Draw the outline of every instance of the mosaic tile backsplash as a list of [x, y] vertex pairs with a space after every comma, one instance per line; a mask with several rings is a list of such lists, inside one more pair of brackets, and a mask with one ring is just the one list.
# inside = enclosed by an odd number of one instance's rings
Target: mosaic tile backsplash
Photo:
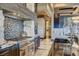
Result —
[[6, 17], [8, 18], [5, 18], [4, 23], [4, 38], [7, 39], [11, 39], [20, 37], [21, 32], [22, 34], [23, 28], [23, 21], [18, 20], [10, 18]]

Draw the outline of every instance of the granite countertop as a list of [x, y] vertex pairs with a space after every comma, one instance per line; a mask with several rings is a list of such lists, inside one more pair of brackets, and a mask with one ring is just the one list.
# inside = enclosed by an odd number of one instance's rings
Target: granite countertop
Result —
[[[27, 41], [27, 39], [32, 40], [33, 38], [30, 36], [19, 37], [20, 38], [8, 39], [7, 41], [6, 40], [0, 40], [0, 49], [3, 49], [11, 46], [18, 43], [22, 43], [23, 46], [23, 43], [25, 44], [26, 42], [27, 44], [31, 42]], [[22, 43], [22, 42], [24, 42]]]
[[27, 39], [30, 39], [34, 37], [31, 36], [20, 36], [20, 37], [8, 39], [4, 39], [6, 40], [9, 41], [19, 41]]
[[8, 41], [2, 45], [1, 46], [0, 50], [1, 49], [3, 49], [14, 45], [18, 43], [15, 41]]
[[1, 46], [6, 43], [8, 42], [2, 39], [0, 39], [0, 46]]

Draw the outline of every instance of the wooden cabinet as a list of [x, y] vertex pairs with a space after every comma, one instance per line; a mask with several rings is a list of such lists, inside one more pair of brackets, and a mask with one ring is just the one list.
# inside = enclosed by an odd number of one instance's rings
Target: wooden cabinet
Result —
[[0, 49], [0, 56], [19, 56], [20, 52], [19, 54], [19, 44], [15, 44], [15, 45], [2, 49]]

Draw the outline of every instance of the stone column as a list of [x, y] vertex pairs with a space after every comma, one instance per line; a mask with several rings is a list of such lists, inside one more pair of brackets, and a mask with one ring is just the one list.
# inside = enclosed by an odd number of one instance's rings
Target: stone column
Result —
[[[24, 27], [24, 31], [27, 32], [27, 35], [32, 36], [33, 39], [35, 35], [34, 30], [35, 22], [34, 24], [35, 16], [33, 13], [33, 18], [31, 20], [25, 21], [24, 20], [24, 24], [26, 24]], [[26, 7], [31, 11], [34, 13], [35, 11], [34, 7], [34, 3], [29, 3], [25, 4], [28, 5]]]
[[4, 19], [3, 12], [4, 11], [0, 10], [0, 41], [3, 41], [4, 39]]
[[51, 38], [53, 41], [54, 36], [53, 38], [54, 30], [54, 8], [52, 4], [52, 10], [53, 8], [52, 12], [51, 23]]

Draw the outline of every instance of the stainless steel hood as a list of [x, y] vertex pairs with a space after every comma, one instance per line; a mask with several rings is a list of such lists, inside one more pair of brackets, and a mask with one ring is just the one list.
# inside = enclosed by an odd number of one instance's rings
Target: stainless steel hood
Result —
[[[14, 16], [14, 17], [22, 20], [23, 18], [24, 20], [27, 19], [25, 20], [29, 19], [33, 19], [35, 16], [35, 14], [27, 8], [25, 7], [20, 3], [0, 3], [0, 9], [3, 10], [4, 14], [8, 16], [11, 15], [9, 16]], [[6, 11], [6, 12], [5, 13], [5, 11]]]

